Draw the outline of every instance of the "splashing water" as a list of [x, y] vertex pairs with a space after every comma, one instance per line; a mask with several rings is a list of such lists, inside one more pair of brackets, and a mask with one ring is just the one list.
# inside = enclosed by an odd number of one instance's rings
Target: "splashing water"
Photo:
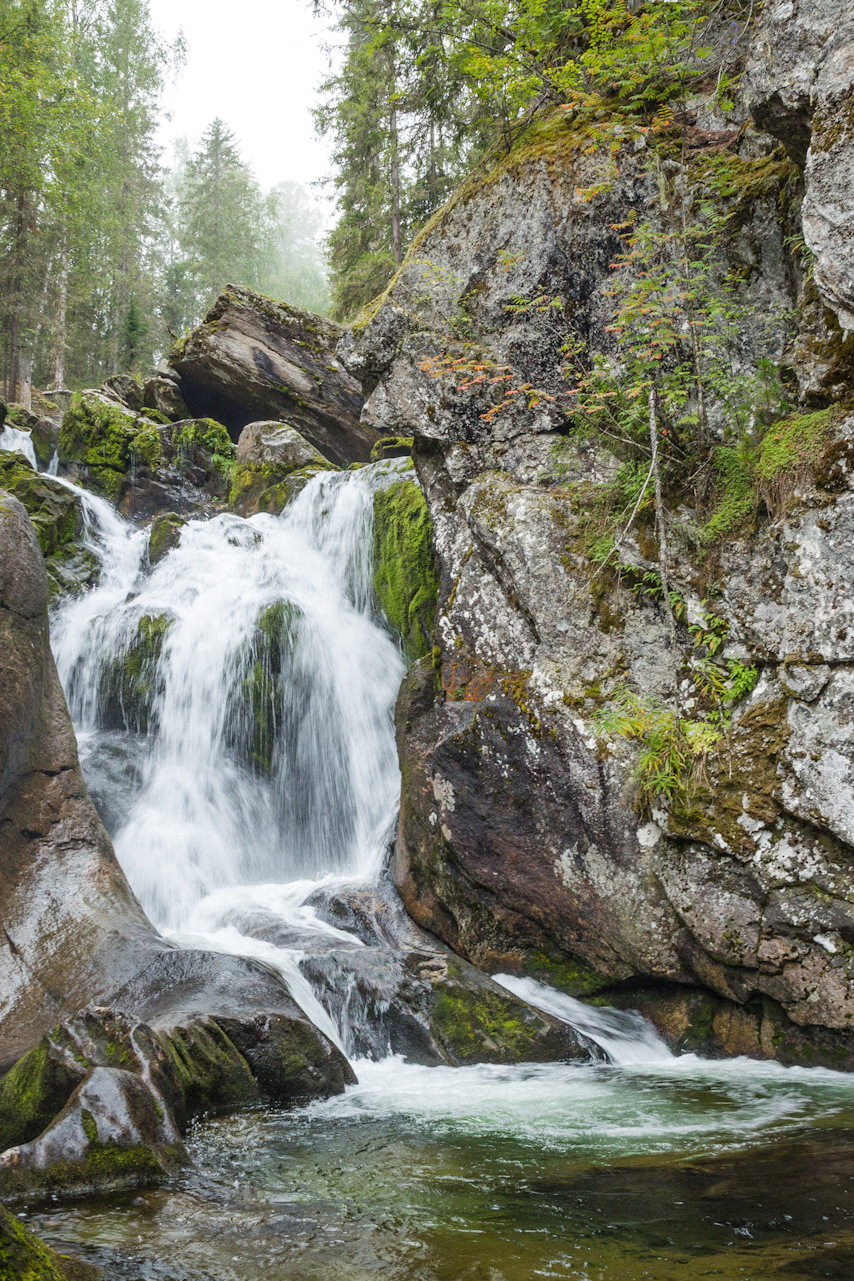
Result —
[[22, 453], [32, 465], [34, 469], [38, 469], [36, 456], [30, 433], [10, 426], [4, 426], [0, 431], [0, 450]]

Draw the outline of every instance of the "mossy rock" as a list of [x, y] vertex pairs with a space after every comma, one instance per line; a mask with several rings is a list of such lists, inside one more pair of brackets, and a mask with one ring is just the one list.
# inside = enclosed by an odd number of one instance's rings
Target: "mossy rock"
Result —
[[385, 459], [411, 456], [413, 444], [413, 437], [389, 436], [381, 439], [373, 446], [370, 457], [370, 462], [377, 462]]
[[59, 1255], [46, 1245], [5, 1209], [0, 1205], [0, 1277], [5, 1281], [102, 1281], [103, 1275], [100, 1270], [87, 1264]]
[[0, 487], [13, 494], [24, 506], [34, 526], [45, 563], [52, 598], [83, 590], [94, 582], [100, 569], [96, 556], [78, 543], [84, 527], [83, 515], [79, 498], [58, 482], [35, 471], [23, 454], [0, 453]]
[[542, 1013], [482, 975], [478, 975], [476, 985], [471, 982], [476, 972], [450, 959], [446, 976], [433, 981], [433, 1007], [429, 1015], [432, 1030], [453, 1061], [459, 1064], [488, 1063], [546, 1062], [589, 1057], [587, 1045], [581, 1043], [572, 1029]]
[[152, 522], [150, 528], [148, 551], [149, 562], [152, 567], [159, 563], [170, 551], [177, 547], [180, 541], [181, 532], [187, 523], [185, 518], [173, 512], [165, 512], [156, 516]]
[[289, 676], [290, 660], [302, 611], [290, 601], [281, 600], [259, 612], [253, 634], [246, 646], [243, 656], [241, 684], [235, 698], [240, 712], [230, 723], [231, 746], [236, 756], [255, 772], [268, 775], [273, 772], [280, 727], [284, 720], [284, 700]]
[[173, 620], [167, 615], [145, 615], [139, 620], [136, 633], [123, 653], [117, 656], [101, 671], [100, 698], [103, 723], [110, 728], [123, 728], [142, 734], [149, 733], [155, 701], [162, 688], [162, 681], [158, 669], [162, 648]]
[[12, 401], [6, 407], [5, 425], [22, 430], [31, 431], [38, 421], [38, 416], [21, 404]]
[[[75, 394], [63, 418], [59, 440], [60, 459], [64, 464], [74, 463], [85, 468], [93, 487], [114, 502], [118, 501], [124, 479], [131, 467], [134, 456], [134, 442], [140, 433], [154, 427], [153, 423], [141, 421], [135, 414], [98, 393], [85, 392]], [[149, 440], [146, 452], [150, 457], [152, 447]]]
[[424, 496], [416, 482], [404, 479], [376, 493], [374, 500], [374, 566], [373, 583], [377, 598], [390, 625], [399, 633], [406, 656], [412, 661], [430, 652], [435, 618], [438, 582], [434, 564], [433, 531]]
[[8, 1148], [31, 1140], [41, 1133], [63, 1107], [83, 1075], [83, 1068], [72, 1068], [51, 1052], [49, 1043], [45, 1039], [12, 1067], [0, 1081], [0, 1153]]
[[264, 490], [255, 503], [254, 511], [274, 515], [280, 515], [293, 499], [297, 497], [314, 476], [336, 469], [330, 465], [329, 467], [309, 466], [297, 469], [280, 482]]

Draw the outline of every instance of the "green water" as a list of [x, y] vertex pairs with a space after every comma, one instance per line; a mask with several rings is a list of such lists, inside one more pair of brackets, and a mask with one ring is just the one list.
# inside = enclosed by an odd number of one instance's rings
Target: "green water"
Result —
[[253, 1111], [200, 1124], [188, 1139], [196, 1169], [165, 1187], [133, 1195], [73, 1203], [31, 1213], [30, 1222], [54, 1243], [103, 1266], [110, 1281], [514, 1281], [543, 1277], [622, 1281], [698, 1278], [853, 1278], [854, 1265], [854, 1081], [848, 1076], [739, 1061], [713, 1065], [691, 1057], [631, 1067], [564, 1065], [514, 1068], [424, 1069], [399, 1064], [358, 1065], [361, 1083], [342, 1098], [293, 1113]]

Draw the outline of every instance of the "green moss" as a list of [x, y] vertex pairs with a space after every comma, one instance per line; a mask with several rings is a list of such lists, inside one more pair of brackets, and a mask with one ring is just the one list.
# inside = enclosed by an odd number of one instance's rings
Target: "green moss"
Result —
[[721, 445], [714, 450], [713, 461], [715, 473], [715, 487], [712, 511], [707, 520], [698, 532], [701, 545], [708, 547], [739, 531], [749, 519], [756, 507], [757, 495], [750, 469], [746, 459], [738, 449]]
[[178, 1081], [182, 1095], [181, 1108], [183, 1119], [229, 1108], [250, 1105], [259, 1101], [259, 1092], [247, 1062], [231, 1040], [213, 1019], [207, 1019], [159, 1035], [160, 1044]]
[[182, 516], [172, 512], [167, 512], [158, 514], [153, 520], [150, 528], [148, 554], [150, 563], [153, 567], [171, 550], [179, 544], [181, 532], [187, 522]]
[[155, 426], [141, 430], [133, 439], [130, 452], [132, 460], [138, 465], [143, 465], [153, 472], [160, 466], [163, 455], [163, 447], [161, 434]]
[[229, 468], [236, 458], [236, 449], [225, 426], [210, 418], [203, 418], [186, 421], [177, 425], [174, 435], [174, 443], [180, 447], [200, 446], [216, 459], [220, 460], [222, 466], [228, 463]]
[[400, 635], [406, 655], [410, 662], [430, 652], [435, 617], [438, 583], [434, 565], [432, 524], [422, 492], [415, 481], [400, 481], [376, 494], [374, 500], [374, 588], [379, 602], [390, 624]]
[[104, 398], [77, 393], [73, 398], [63, 418], [59, 439], [59, 451], [61, 460], [66, 463], [76, 463], [87, 468], [90, 479], [111, 501], [116, 502], [120, 495], [124, 477], [131, 464], [132, 443], [139, 431], [138, 420], [134, 415]]
[[86, 1264], [60, 1256], [48, 1247], [0, 1205], [0, 1277], [5, 1281], [96, 1281], [103, 1276], [99, 1270]]
[[80, 1079], [81, 1074], [65, 1067], [51, 1057], [45, 1040], [19, 1060], [0, 1081], [0, 1151], [28, 1142], [38, 1136], [64, 1106]]
[[555, 987], [577, 998], [589, 999], [607, 987], [610, 981], [578, 959], [556, 951], [539, 951], [528, 953], [523, 960], [523, 972], [531, 977]]
[[813, 471], [818, 464], [830, 440], [830, 436], [836, 413], [831, 409], [825, 409], [810, 414], [794, 416], [771, 426], [766, 433], [760, 445], [756, 467], [758, 480], [767, 484], [778, 483], [784, 479], [796, 480]]
[[254, 631], [243, 657], [243, 674], [239, 699], [240, 715], [232, 725], [233, 742], [232, 747], [236, 755], [257, 773], [270, 774], [274, 768], [276, 747], [284, 714], [284, 701], [288, 686], [291, 653], [295, 643], [302, 611], [290, 601], [281, 600], [259, 612]]
[[99, 567], [97, 559], [92, 552], [80, 547], [77, 541], [83, 530], [83, 519], [79, 499], [57, 481], [35, 472], [26, 460], [19, 454], [0, 453], [0, 487], [9, 491], [23, 504], [33, 524], [45, 562], [51, 597], [82, 590], [94, 581]]
[[376, 462], [386, 458], [403, 457], [411, 455], [413, 443], [413, 437], [387, 436], [376, 442], [372, 448], [370, 458], [370, 462]]

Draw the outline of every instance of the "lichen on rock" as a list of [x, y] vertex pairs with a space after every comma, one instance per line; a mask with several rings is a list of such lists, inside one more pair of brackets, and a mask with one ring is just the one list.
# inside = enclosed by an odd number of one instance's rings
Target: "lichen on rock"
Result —
[[374, 498], [374, 560], [373, 581], [377, 599], [390, 625], [399, 635], [405, 652], [410, 661], [425, 655], [431, 647], [438, 584], [434, 566], [432, 522], [421, 490], [415, 481], [403, 480], [377, 491]]

